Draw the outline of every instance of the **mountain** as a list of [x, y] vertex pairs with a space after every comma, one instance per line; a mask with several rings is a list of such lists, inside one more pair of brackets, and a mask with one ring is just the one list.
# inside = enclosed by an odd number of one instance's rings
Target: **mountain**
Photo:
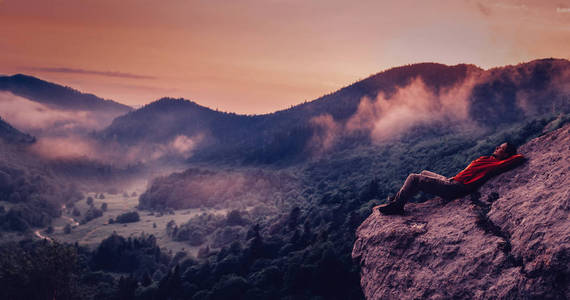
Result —
[[132, 109], [128, 106], [109, 100], [102, 99], [92, 94], [88, 94], [82, 93], [74, 89], [45, 81], [34, 77], [21, 74], [17, 74], [12, 76], [0, 76], [0, 91], [10, 92], [15, 95], [59, 109], [70, 110], [78, 110], [99, 111], [114, 112], [118, 115], [128, 112]]
[[22, 132], [12, 126], [0, 118], [0, 139], [7, 143], [26, 144], [35, 142], [35, 138], [28, 134]]
[[384, 216], [375, 211], [358, 227], [352, 255], [361, 270], [361, 287], [367, 299], [490, 299], [566, 299], [570, 297], [570, 271], [568, 256], [570, 249], [569, 193], [570, 179], [566, 176], [570, 169], [568, 158], [570, 154], [570, 124], [535, 139], [522, 146], [519, 150], [528, 160], [523, 166], [502, 174], [490, 180], [475, 194], [446, 203], [438, 197], [419, 204], [412, 203], [406, 206], [406, 216]]
[[[165, 98], [117, 118], [110, 126], [94, 134], [100, 143], [100, 154], [116, 154], [125, 165], [132, 162], [128, 159], [148, 150], [151, 158], [166, 154], [187, 155], [189, 164], [177, 164], [176, 173], [149, 172], [147, 189], [139, 199], [140, 216], [161, 215], [170, 221], [137, 237], [108, 236], [96, 249], [39, 242], [32, 248], [23, 243], [5, 248], [0, 245], [0, 259], [8, 276], [0, 276], [4, 287], [0, 295], [26, 295], [52, 278], [43, 253], [68, 263], [57, 276], [69, 285], [59, 285], [58, 294], [83, 299], [114, 299], [126, 296], [137, 299], [362, 299], [371, 292], [361, 288], [360, 282], [369, 277], [351, 255], [355, 246], [357, 227], [371, 216], [372, 208], [399, 188], [409, 173], [427, 169], [450, 177], [475, 158], [489, 153], [506, 139], [518, 145], [568, 124], [568, 61], [548, 59], [485, 71], [470, 65], [419, 64], [390, 69], [318, 99], [279, 112], [257, 116], [239, 115], [212, 110], [187, 100]], [[441, 209], [419, 210], [439, 203], [434, 201], [409, 206], [418, 217], [418, 224], [407, 223], [414, 231], [429, 230], [438, 224], [421, 225], [437, 217], [450, 229], [471, 228], [464, 240], [487, 235], [488, 249], [511, 273], [496, 279], [502, 285], [542, 286], [531, 280], [543, 280], [543, 287], [555, 289], [569, 277], [558, 273], [567, 259], [558, 238], [541, 228], [564, 216], [564, 194], [559, 192], [567, 167], [565, 150], [554, 144], [553, 136], [567, 144], [567, 140], [557, 135], [547, 135], [551, 140], [538, 139], [536, 153], [551, 153], [536, 161], [533, 170], [543, 164], [545, 173], [525, 174], [510, 181], [489, 182], [495, 189], [472, 195], [477, 211], [459, 200], [449, 203]], [[48, 226], [64, 203], [68, 208], [81, 196], [73, 185], [89, 180], [88, 191], [103, 191], [130, 173], [127, 165], [123, 172], [92, 160], [32, 162], [40, 158], [18, 152], [19, 161], [0, 154], [0, 199], [8, 199], [0, 214], [0, 226], [6, 230], [30, 232]], [[549, 199], [552, 187], [556, 200], [542, 211], [534, 202], [517, 202], [529, 193], [543, 191], [542, 199]], [[531, 207], [538, 215], [511, 219], [492, 212], [510, 213]], [[519, 242], [527, 232], [534, 238], [552, 239], [544, 248]], [[169, 240], [186, 243], [184, 251], [168, 253]], [[489, 205], [498, 196], [500, 205], [514, 205], [500, 210]], [[368, 269], [398, 277], [395, 269]], [[173, 210], [182, 208], [199, 208], [197, 215]], [[466, 297], [481, 290], [484, 294], [487, 286], [458, 295]], [[523, 278], [517, 275], [522, 264], [529, 273]], [[520, 150], [531, 158], [534, 150], [525, 146]], [[138, 168], [164, 164], [159, 159]], [[430, 199], [429, 195], [418, 195], [413, 202]], [[433, 240], [433, 252], [438, 253], [440, 244]], [[411, 238], [402, 235], [403, 246], [407, 245]], [[514, 186], [536, 180], [541, 184]], [[141, 227], [129, 225], [127, 230], [140, 231]], [[468, 248], [469, 253], [480, 253], [480, 249]], [[554, 280], [542, 273], [551, 270]], [[560, 229], [560, 236], [563, 240], [568, 234]], [[519, 193], [513, 202], [509, 193]], [[399, 243], [389, 238], [382, 243]], [[29, 274], [40, 274], [28, 281]], [[25, 282], [15, 287], [9, 283]]]
[[[449, 120], [455, 120], [454, 124], [472, 123], [482, 128], [494, 130], [498, 127], [523, 121], [540, 115], [570, 112], [570, 88], [570, 61], [558, 59], [544, 59], [517, 65], [484, 70], [471, 65], [462, 64], [453, 66], [431, 63], [417, 64], [394, 68], [377, 74], [317, 99], [274, 113], [251, 116], [215, 111], [188, 100], [164, 98], [115, 119], [112, 124], [99, 133], [100, 139], [113, 141], [129, 146], [173, 141], [177, 136], [200, 137], [193, 152], [192, 161], [220, 161], [254, 163], [277, 163], [302, 161], [311, 155], [316, 148], [335, 151], [371, 143], [378, 134], [378, 124], [383, 124], [381, 118], [393, 111], [403, 110], [412, 119], [400, 121], [411, 125], [402, 126], [394, 119], [379, 136], [390, 135], [402, 127], [409, 129], [417, 126], [447, 128], [451, 127]], [[313, 145], [316, 141], [327, 145]], [[431, 115], [439, 115], [431, 120]]]
[[526, 118], [547, 113], [570, 112], [570, 61], [561, 59], [541, 59], [513, 66], [509, 66], [490, 69], [483, 74], [484, 79], [473, 87], [470, 98], [469, 114], [480, 124], [500, 124], [517, 122]]
[[203, 132], [216, 132], [216, 136], [222, 137], [226, 132], [235, 130], [240, 127], [242, 127], [252, 120], [251, 117], [219, 112], [199, 105], [189, 100], [168, 98], [163, 98], [118, 118], [114, 120], [110, 126], [101, 132], [101, 136], [105, 139], [119, 140], [124, 143], [129, 144], [144, 142], [149, 143], [163, 143], [178, 135], [184, 135], [191, 136]]
[[[131, 108], [113, 101], [102, 99], [90, 94], [84, 94], [78, 91], [29, 76], [19, 74], [12, 76], [0, 76], [0, 113], [4, 119], [0, 119], [0, 230], [26, 232], [35, 227], [44, 227], [50, 225], [52, 220], [61, 215], [61, 206], [79, 200], [82, 196], [80, 189], [86, 185], [88, 180], [95, 178], [99, 186], [110, 186], [109, 181], [118, 182], [132, 173], [130, 169], [122, 173], [112, 166], [84, 157], [63, 157], [59, 159], [47, 158], [52, 155], [86, 142], [86, 137], [94, 130], [108, 125], [114, 118], [131, 110]], [[98, 186], [91, 183], [90, 188]]]

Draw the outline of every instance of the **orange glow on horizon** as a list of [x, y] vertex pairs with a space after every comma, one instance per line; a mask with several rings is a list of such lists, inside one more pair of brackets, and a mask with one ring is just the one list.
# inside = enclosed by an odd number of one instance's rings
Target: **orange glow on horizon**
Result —
[[485, 68], [519, 63], [543, 57], [570, 58], [570, 11], [558, 1], [399, 1], [395, 3], [380, 1], [363, 1], [356, 3], [345, 1], [246, 0], [237, 2], [185, 0], [160, 1], [154, 0], [52, 0], [0, 0], [0, 74], [25, 73], [134, 106], [145, 104], [165, 96], [186, 98], [211, 108], [240, 113], [254, 114], [271, 112], [313, 99], [388, 68], [412, 63], [429, 61], [449, 64], [472, 63]]

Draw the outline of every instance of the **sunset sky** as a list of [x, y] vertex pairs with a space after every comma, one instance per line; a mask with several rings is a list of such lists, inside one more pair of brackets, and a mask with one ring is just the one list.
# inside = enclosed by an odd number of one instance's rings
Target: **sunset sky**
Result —
[[256, 114], [270, 112], [313, 99], [388, 68], [418, 62], [438, 62], [447, 64], [470, 63], [487, 68], [549, 57], [570, 59], [570, 0], [550, 1], [423, 1], [249, 0], [232, 1], [206, 0], [0, 0], [0, 74], [11, 75], [17, 73], [29, 74], [129, 105], [138, 106], [165, 96], [186, 98], [215, 109], [240, 113]]

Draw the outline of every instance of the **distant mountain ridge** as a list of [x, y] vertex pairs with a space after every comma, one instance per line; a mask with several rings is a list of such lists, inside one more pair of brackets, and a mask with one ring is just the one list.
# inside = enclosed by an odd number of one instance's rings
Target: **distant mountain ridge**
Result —
[[[217, 111], [184, 99], [163, 98], [136, 110], [124, 105], [25, 75], [17, 75], [0, 77], [0, 89], [48, 105], [70, 110], [89, 110], [104, 113], [103, 123], [110, 125], [95, 135], [103, 141], [112, 141], [120, 147], [173, 143], [177, 137], [184, 136], [194, 142], [191, 160], [200, 161], [209, 160], [254, 163], [270, 163], [303, 160], [313, 149], [322, 145], [311, 146], [316, 137], [325, 139], [331, 134], [329, 126], [345, 126], [358, 111], [363, 99], [374, 100], [380, 95], [388, 101], [401, 90], [420, 82], [425, 89], [437, 98], [449, 90], [472, 81], [476, 81], [467, 98], [467, 114], [470, 119], [486, 129], [522, 121], [527, 118], [549, 113], [553, 114], [570, 112], [570, 62], [562, 59], [541, 59], [521, 64], [484, 70], [474, 65], [462, 64], [451, 66], [435, 63], [421, 63], [397, 67], [381, 72], [311, 101], [283, 110], [261, 115], [242, 115]], [[348, 133], [343, 132], [341, 137], [335, 141], [334, 149], [344, 149], [355, 145], [371, 143], [370, 127]], [[322, 116], [324, 124], [314, 123]], [[439, 127], [448, 126], [440, 122]]]
[[[335, 119], [342, 119], [350, 116], [355, 112], [362, 97], [367, 97], [374, 98], [381, 92], [389, 96], [395, 92], [398, 88], [408, 85], [413, 79], [420, 78], [429, 87], [437, 92], [442, 88], [452, 86], [461, 82], [470, 74], [474, 73], [483, 72], [483, 70], [475, 65], [461, 64], [450, 66], [438, 63], [419, 63], [415, 64], [391, 68], [363, 79], [332, 93], [323, 96], [316, 99], [276, 113], [295, 112], [302, 111], [306, 114], [320, 110], [323, 112], [331, 113]], [[328, 105], [336, 105], [346, 110], [344, 111], [327, 111]]]
[[[570, 78], [570, 62], [562, 59], [543, 59], [522, 64], [485, 70], [472, 65], [462, 64], [451, 66], [434, 63], [423, 63], [393, 68], [371, 76], [313, 101], [303, 103], [288, 109], [267, 114], [250, 116], [215, 111], [184, 99], [164, 98], [115, 119], [111, 125], [99, 133], [100, 137], [131, 145], [143, 143], [163, 143], [180, 135], [191, 136], [202, 133], [206, 136], [194, 153], [193, 159], [198, 160], [224, 159], [266, 163], [298, 158], [306, 154], [307, 146], [320, 129], [311, 122], [315, 117], [329, 115], [332, 121], [343, 124], [356, 113], [363, 97], [374, 99], [381, 93], [388, 99], [401, 88], [408, 86], [419, 79], [429, 91], [436, 95], [448, 89], [465, 83], [468, 79], [477, 78], [477, 82], [468, 98], [468, 115], [482, 126], [490, 128], [524, 120], [529, 116], [551, 113], [570, 112], [570, 107], [568, 83]], [[351, 142], [370, 143], [367, 133], [347, 138]], [[522, 95], [526, 95], [524, 103], [519, 103]]]
[[102, 132], [104, 137], [113, 139], [120, 138], [122, 142], [130, 143], [139, 141], [160, 142], [164, 142], [174, 136], [181, 134], [191, 136], [203, 131], [222, 130], [224, 126], [231, 126], [233, 122], [245, 120], [249, 120], [250, 117], [226, 113], [215, 111], [191, 101], [183, 99], [163, 98], [158, 100], [117, 118], [113, 122], [109, 127]]
[[472, 72], [477, 72], [481, 70], [473, 65], [464, 65], [449, 66], [433, 63], [423, 63], [395, 68], [380, 73], [312, 101], [300, 104], [289, 109], [267, 114], [250, 116], [215, 111], [191, 101], [183, 99], [163, 98], [115, 119], [111, 125], [100, 133], [100, 137], [132, 145], [138, 143], [163, 143], [180, 134], [191, 136], [203, 132], [207, 138], [201, 143], [208, 151], [196, 153], [195, 159], [213, 159], [220, 157], [232, 160], [237, 157], [246, 161], [253, 161], [265, 163], [283, 159], [292, 158], [306, 150], [305, 146], [312, 136], [314, 128], [310, 123], [311, 118], [326, 114], [330, 115], [336, 120], [345, 121], [356, 112], [362, 97], [374, 97], [381, 91], [390, 95], [399, 87], [409, 84], [412, 79], [419, 77], [435, 90], [462, 82]]
[[17, 74], [12, 76], [0, 76], [0, 91], [10, 92], [14, 94], [55, 108], [67, 110], [85, 110], [108, 111], [113, 111], [122, 114], [133, 109], [129, 106], [110, 100], [103, 99], [91, 94], [82, 93], [74, 89], [49, 82], [30, 76], [21, 74]]

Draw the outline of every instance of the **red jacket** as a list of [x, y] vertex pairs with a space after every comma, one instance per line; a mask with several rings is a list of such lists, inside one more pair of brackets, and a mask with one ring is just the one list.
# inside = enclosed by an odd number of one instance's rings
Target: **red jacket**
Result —
[[517, 154], [503, 160], [499, 160], [492, 156], [483, 156], [473, 161], [463, 170], [453, 177], [454, 180], [462, 183], [468, 185], [472, 185], [483, 179], [488, 175], [499, 173], [521, 162], [525, 158], [521, 155]]

